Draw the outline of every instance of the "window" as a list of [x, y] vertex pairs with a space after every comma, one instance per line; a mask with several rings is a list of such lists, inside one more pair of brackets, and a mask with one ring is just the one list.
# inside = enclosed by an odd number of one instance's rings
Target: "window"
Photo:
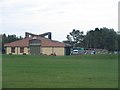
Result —
[[15, 53], [15, 47], [11, 47], [11, 53]]
[[20, 47], [20, 53], [24, 53], [24, 47]]

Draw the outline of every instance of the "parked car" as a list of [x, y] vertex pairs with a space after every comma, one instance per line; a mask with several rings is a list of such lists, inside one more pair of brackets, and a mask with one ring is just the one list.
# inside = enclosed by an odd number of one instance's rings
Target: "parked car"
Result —
[[74, 55], [78, 55], [79, 54], [79, 50], [72, 50], [71, 54]]

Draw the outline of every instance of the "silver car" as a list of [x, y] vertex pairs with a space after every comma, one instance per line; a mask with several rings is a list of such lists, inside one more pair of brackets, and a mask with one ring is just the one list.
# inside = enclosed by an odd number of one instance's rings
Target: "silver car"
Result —
[[73, 55], [75, 55], [79, 54], [79, 50], [74, 50], [70, 53]]

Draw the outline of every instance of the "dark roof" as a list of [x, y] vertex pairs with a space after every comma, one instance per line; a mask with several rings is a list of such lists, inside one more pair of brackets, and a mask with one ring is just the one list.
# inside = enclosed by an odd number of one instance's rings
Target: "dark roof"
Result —
[[[43, 46], [47, 47], [45, 46], [49, 47], [51, 46], [54, 47], [65, 47], [66, 45], [64, 43], [52, 40], [49, 39], [44, 37], [37, 37], [37, 40], [38, 38], [41, 42], [41, 46], [45, 47]], [[23, 47], [27, 46], [28, 48], [29, 44], [29, 40], [32, 40], [34, 38], [32, 37], [28, 37], [30, 38], [25, 38], [21, 40], [16, 41], [9, 43], [7, 43], [3, 46], [8, 46], [13, 47], [18, 46], [19, 47]]]

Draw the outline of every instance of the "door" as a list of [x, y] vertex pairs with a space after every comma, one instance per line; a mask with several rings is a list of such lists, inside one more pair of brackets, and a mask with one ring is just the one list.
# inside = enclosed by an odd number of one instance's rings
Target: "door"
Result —
[[31, 45], [30, 47], [30, 51], [31, 55], [40, 55], [40, 46], [38, 45]]
[[40, 55], [40, 48], [41, 44], [40, 46], [40, 40], [38, 39], [31, 39], [33, 40], [29, 40], [30, 53], [32, 55]]

